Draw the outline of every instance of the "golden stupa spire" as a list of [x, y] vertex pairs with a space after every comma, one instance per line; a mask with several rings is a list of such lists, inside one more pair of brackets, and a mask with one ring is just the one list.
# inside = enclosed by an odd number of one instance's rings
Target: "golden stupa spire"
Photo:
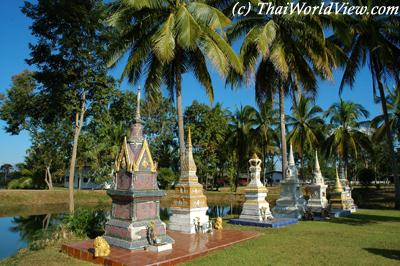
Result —
[[192, 150], [191, 131], [189, 126], [188, 129], [187, 143], [186, 147], [185, 158], [183, 168], [184, 171], [188, 171], [195, 172], [197, 169], [193, 156]]
[[343, 192], [343, 188], [339, 178], [338, 169], [336, 166], [336, 178], [334, 190], [336, 192]]
[[135, 117], [136, 121], [139, 121], [140, 119], [140, 86], [139, 84], [137, 93], [136, 108], [136, 112]]
[[191, 134], [191, 130], [189, 126], [188, 128], [188, 132], [187, 143], [188, 148], [192, 148]]

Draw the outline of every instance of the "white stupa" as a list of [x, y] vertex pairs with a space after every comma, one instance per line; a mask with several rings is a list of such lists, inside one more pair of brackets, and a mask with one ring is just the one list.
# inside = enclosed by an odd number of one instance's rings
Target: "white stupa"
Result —
[[276, 206], [272, 210], [274, 217], [279, 218], [290, 218], [301, 219], [304, 214], [305, 210], [306, 202], [304, 198], [301, 190], [300, 183], [298, 177], [298, 172], [294, 160], [292, 144], [291, 146], [290, 144], [289, 162], [288, 166], [286, 170], [286, 174], [285, 179], [280, 182], [282, 190], [279, 198], [276, 202]]
[[346, 176], [346, 172], [344, 168], [342, 166], [340, 176], [340, 182], [341, 182], [345, 193], [346, 199], [346, 209], [350, 211], [351, 213], [356, 212], [357, 208], [352, 197], [352, 190], [349, 184], [349, 182]]
[[308, 208], [310, 208], [313, 213], [320, 213], [325, 209], [326, 209], [328, 205], [328, 201], [326, 197], [326, 192], [327, 186], [324, 182], [324, 178], [322, 175], [318, 159], [318, 155], [316, 151], [315, 158], [315, 166], [313, 180], [311, 184], [307, 186], [308, 191], [310, 196], [307, 204]]
[[266, 200], [268, 189], [260, 182], [261, 161], [255, 153], [249, 161], [250, 167], [249, 166], [251, 181], [247, 186], [245, 190], [245, 196], [246, 200], [243, 206], [243, 209], [239, 218], [240, 219], [246, 220], [265, 221], [273, 218], [269, 206], [268, 202]]

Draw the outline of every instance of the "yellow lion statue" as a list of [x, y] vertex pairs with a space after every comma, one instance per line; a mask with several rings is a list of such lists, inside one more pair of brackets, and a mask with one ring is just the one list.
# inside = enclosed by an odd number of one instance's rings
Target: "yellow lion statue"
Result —
[[97, 257], [104, 256], [108, 256], [110, 253], [110, 247], [106, 240], [102, 237], [96, 237], [94, 241], [94, 256]]
[[223, 229], [222, 220], [222, 218], [221, 217], [217, 217], [215, 222], [214, 227], [216, 230], [219, 230]]

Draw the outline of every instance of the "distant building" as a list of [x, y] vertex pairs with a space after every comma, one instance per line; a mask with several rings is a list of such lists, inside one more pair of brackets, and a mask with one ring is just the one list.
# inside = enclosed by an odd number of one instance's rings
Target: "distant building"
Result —
[[282, 180], [283, 178], [282, 171], [269, 171], [271, 172], [267, 172], [266, 175], [267, 178], [271, 178], [272, 179], [272, 183], [275, 184], [279, 184]]
[[[102, 183], [98, 183], [94, 182], [95, 181], [90, 178], [86, 177], [86, 173], [88, 172], [89, 168], [86, 168], [81, 172], [76, 169], [75, 171], [74, 182], [74, 188], [76, 189], [80, 188], [81, 189], [89, 189], [93, 190], [98, 189], [109, 189], [112, 185], [106, 182]], [[64, 187], [68, 188], [69, 186], [69, 173], [67, 173], [64, 177]]]

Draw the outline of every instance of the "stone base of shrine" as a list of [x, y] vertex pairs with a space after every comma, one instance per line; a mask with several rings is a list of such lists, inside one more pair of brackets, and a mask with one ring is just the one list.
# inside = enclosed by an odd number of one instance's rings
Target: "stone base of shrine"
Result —
[[157, 252], [155, 253], [170, 251], [168, 250], [172, 250], [172, 245], [170, 242], [169, 244], [157, 245], [152, 245], [147, 247], [146, 249], [152, 252]]
[[124, 265], [129, 266], [138, 265], [173, 265], [205, 255], [213, 251], [220, 250], [232, 245], [254, 238], [260, 235], [258, 232], [231, 230], [214, 230], [213, 233], [188, 234], [172, 231], [167, 231], [167, 234], [171, 236], [175, 241], [172, 250], [161, 252], [152, 252], [149, 250], [134, 250], [132, 251], [112, 246], [110, 255], [105, 257], [94, 257], [93, 240], [89, 240], [68, 244], [62, 245], [62, 251], [75, 258], [96, 264], [109, 265]]
[[353, 213], [349, 210], [333, 209], [331, 209], [329, 215], [330, 213], [330, 217], [336, 217], [334, 218], [343, 217], [349, 216]]
[[[195, 222], [199, 219], [200, 225], [203, 229], [207, 229], [209, 224], [209, 218], [206, 214], [208, 207], [204, 207], [200, 208], [171, 208], [172, 214], [169, 218], [168, 230], [175, 231], [191, 234], [197, 233], [196, 232]], [[202, 231], [201, 229], [198, 230]]]
[[232, 219], [228, 222], [231, 224], [240, 225], [250, 226], [265, 227], [271, 228], [284, 227], [291, 224], [297, 224], [298, 220], [297, 219], [287, 218], [272, 218], [274, 219], [263, 221], [248, 220], [242, 219]]

